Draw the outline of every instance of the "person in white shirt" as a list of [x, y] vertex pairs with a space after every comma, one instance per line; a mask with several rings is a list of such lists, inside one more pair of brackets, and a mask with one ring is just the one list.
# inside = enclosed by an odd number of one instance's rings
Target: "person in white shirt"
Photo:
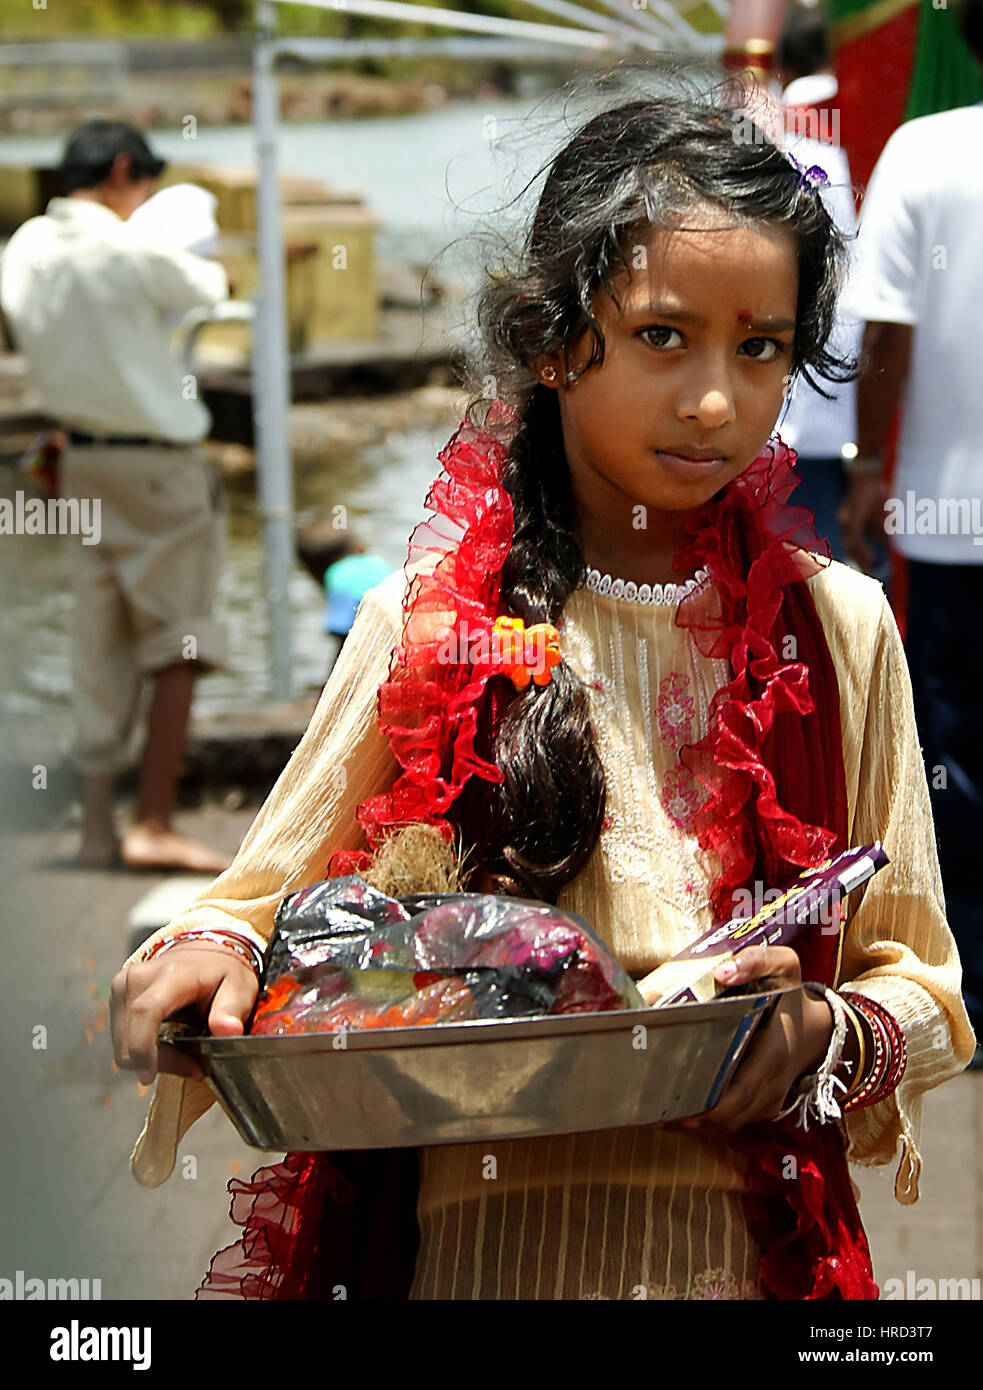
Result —
[[[835, 98], [839, 87], [830, 66], [826, 21], [823, 11], [795, 6], [790, 12], [779, 46], [778, 77], [783, 88], [783, 147], [805, 168], [821, 166], [830, 181], [819, 193], [832, 217], [849, 242], [856, 232], [857, 214], [848, 158], [840, 142]], [[802, 480], [790, 500], [796, 505], [807, 505], [815, 514], [818, 533], [829, 541], [834, 559], [846, 560], [837, 514], [848, 484], [844, 461], [856, 448], [856, 382], [824, 383], [824, 396], [802, 379], [796, 382], [777, 426], [783, 441], [797, 452], [796, 470]], [[845, 319], [840, 313], [832, 341], [840, 356], [855, 356], [859, 351], [863, 325]]]
[[[14, 232], [0, 263], [0, 304], [18, 350], [25, 356], [47, 412], [61, 423], [70, 438], [62, 463], [62, 492], [100, 508], [99, 544], [74, 543], [73, 712], [76, 730], [74, 758], [84, 780], [84, 825], [77, 863], [84, 866], [175, 867], [220, 873], [230, 857], [177, 833], [171, 824], [195, 678], [226, 663], [226, 635], [212, 612], [225, 543], [227, 506], [221, 477], [199, 444], [211, 428], [211, 416], [171, 349], [170, 315], [223, 301], [228, 295], [228, 275], [219, 263], [136, 234], [126, 223], [146, 200], [164, 166], [138, 131], [120, 122], [97, 120], [82, 125], [68, 141], [60, 169], [61, 194]], [[153, 681], [135, 820], [119, 838], [112, 818], [115, 776], [129, 761], [147, 677]]]
[[[976, 876], [976, 859], [983, 834], [983, 744], [979, 731], [983, 665], [983, 453], [979, 406], [983, 375], [983, 102], [907, 121], [892, 133], [875, 167], [863, 202], [855, 260], [845, 292], [850, 311], [866, 320], [865, 361], [858, 387], [859, 453], [841, 515], [847, 549], [861, 568], [870, 568], [871, 540], [885, 537], [905, 557], [908, 581], [907, 646], [919, 733], [929, 781], [948, 916], [961, 955], [967, 1009], [978, 1037], [983, 1035], [983, 899]], [[962, 0], [957, 16], [970, 49], [983, 68], [983, 0]], [[883, 476], [883, 452], [897, 403], [902, 407], [895, 474], [889, 490]]]
[[[192, 183], [179, 183], [156, 191], [130, 215], [126, 224], [127, 230], [141, 239], [171, 250], [192, 251], [196, 256], [211, 258], [216, 255], [219, 231], [216, 219], [217, 197], [207, 190]], [[168, 312], [167, 319], [169, 326], [176, 327], [185, 316], [181, 308]]]
[[217, 250], [219, 230], [216, 219], [217, 198], [213, 193], [193, 183], [181, 182], [156, 191], [134, 211], [127, 220], [128, 229], [145, 240], [154, 241], [167, 248], [188, 250], [201, 257], [214, 257]]

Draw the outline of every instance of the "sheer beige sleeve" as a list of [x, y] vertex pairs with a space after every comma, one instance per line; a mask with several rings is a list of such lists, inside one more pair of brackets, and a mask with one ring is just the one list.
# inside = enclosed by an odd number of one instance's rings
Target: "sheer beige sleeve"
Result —
[[880, 1103], [845, 1115], [849, 1162], [865, 1165], [889, 1164], [901, 1144], [901, 1157], [895, 1181], [895, 1198], [905, 1205], [917, 1201], [921, 1159], [918, 1151], [923, 1093], [960, 1073], [972, 1056], [975, 1040], [961, 994], [961, 969], [955, 942], [947, 923], [926, 777], [916, 731], [907, 661], [893, 615], [882, 595], [879, 618], [870, 648], [869, 680], [854, 687], [864, 692], [853, 706], [859, 732], [862, 727], [855, 813], [850, 843], [859, 844], [881, 839], [891, 863], [867, 883], [848, 917], [837, 989], [866, 994], [889, 1010], [904, 1031], [908, 1055], [906, 1070], [894, 1094]]
[[[269, 939], [278, 905], [284, 896], [326, 876], [329, 857], [338, 849], [364, 849], [367, 845], [355, 815], [360, 802], [391, 787], [399, 768], [377, 722], [377, 689], [388, 673], [391, 652], [400, 635], [404, 575], [400, 570], [364, 595], [350, 631], [304, 735], [246, 835], [232, 863], [185, 912], [149, 940], [177, 929], [233, 929], [245, 923]], [[142, 1185], [156, 1187], [173, 1171], [178, 1144], [190, 1125], [208, 1109], [215, 1099], [206, 1081], [158, 1074], [147, 1120], [131, 1158], [131, 1172]]]

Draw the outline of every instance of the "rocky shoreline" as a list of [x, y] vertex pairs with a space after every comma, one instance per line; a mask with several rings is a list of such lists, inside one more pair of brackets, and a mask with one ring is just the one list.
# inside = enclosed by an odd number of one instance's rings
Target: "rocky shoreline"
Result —
[[[308, 473], [329, 467], [334, 457], [353, 454], [384, 442], [390, 434], [439, 427], [447, 430], [448, 436], [459, 424], [469, 397], [456, 386], [434, 385], [389, 394], [314, 402], [291, 403], [289, 414], [290, 451], [298, 480]], [[244, 445], [207, 438], [202, 445], [231, 485], [243, 485], [256, 471], [256, 451]]]
[[[131, 75], [116, 98], [99, 102], [95, 112], [91, 98], [47, 104], [0, 107], [0, 134], [59, 135], [96, 114], [105, 119], [125, 120], [144, 130], [181, 129], [191, 113], [202, 126], [225, 126], [252, 122], [252, 74], [247, 70], [228, 72], [182, 72], [140, 73]], [[349, 71], [280, 72], [279, 77], [281, 119], [285, 122], [315, 122], [327, 119], [409, 114], [432, 109], [459, 98], [491, 100], [514, 94], [514, 86], [509, 73], [498, 69], [495, 80], [478, 77], [470, 63], [453, 72], [450, 64], [441, 80], [418, 75], [399, 79]]]

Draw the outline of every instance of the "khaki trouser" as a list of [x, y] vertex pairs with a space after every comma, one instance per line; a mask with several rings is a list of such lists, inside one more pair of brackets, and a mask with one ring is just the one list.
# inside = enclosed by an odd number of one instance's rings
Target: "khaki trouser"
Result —
[[180, 660], [197, 660], [203, 670], [221, 667], [227, 662], [226, 633], [212, 613], [226, 541], [227, 504], [220, 474], [199, 446], [155, 447], [68, 446], [61, 463], [62, 495], [101, 501], [99, 543], [87, 545], [75, 538], [74, 557], [73, 711], [75, 723], [74, 761], [83, 774], [115, 773], [128, 764], [139, 714], [144, 677]]

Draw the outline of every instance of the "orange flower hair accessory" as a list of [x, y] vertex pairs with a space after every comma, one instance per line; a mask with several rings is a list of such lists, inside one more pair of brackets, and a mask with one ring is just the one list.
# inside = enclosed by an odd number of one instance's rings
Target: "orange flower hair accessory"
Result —
[[519, 690], [525, 689], [531, 681], [540, 686], [546, 685], [551, 677], [551, 671], [562, 659], [558, 641], [558, 631], [551, 623], [534, 624], [527, 629], [522, 618], [500, 617], [494, 623], [492, 629], [492, 665], [507, 675]]

